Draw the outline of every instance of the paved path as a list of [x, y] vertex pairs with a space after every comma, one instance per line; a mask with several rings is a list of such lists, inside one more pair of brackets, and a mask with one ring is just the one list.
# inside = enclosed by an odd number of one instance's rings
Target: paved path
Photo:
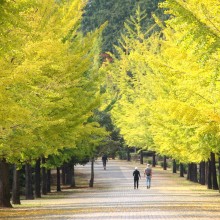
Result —
[[[43, 198], [31, 201], [22, 201], [22, 206], [17, 206], [12, 210], [0, 210], [0, 219], [43, 219], [47, 220], [51, 219], [68, 220], [72, 219], [81, 220], [126, 220], [130, 219], [135, 220], [141, 220], [148, 219], [155, 220], [159, 219], [176, 220], [185, 219], [208, 220], [206, 219], [220, 220], [220, 194], [216, 191], [206, 190], [206, 187], [191, 183], [185, 180], [185, 178], [181, 178], [173, 174], [169, 171], [163, 171], [160, 167], [153, 169], [152, 189], [146, 189], [144, 176], [140, 182], [139, 190], [133, 190], [133, 181], [132, 174], [135, 164], [127, 162], [110, 160], [107, 165], [107, 170], [103, 170], [101, 161], [97, 161], [95, 165], [95, 188], [89, 188], [70, 189], [58, 194], [50, 195]], [[90, 171], [89, 165], [76, 167], [77, 173], [81, 173], [88, 177]], [[144, 165], [138, 165], [143, 176]], [[87, 184], [88, 178], [84, 179], [84, 184]]]

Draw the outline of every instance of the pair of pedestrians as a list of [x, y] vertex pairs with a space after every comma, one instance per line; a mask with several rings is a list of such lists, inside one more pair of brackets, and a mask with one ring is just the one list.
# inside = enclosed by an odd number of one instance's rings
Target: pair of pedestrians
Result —
[[[148, 189], [149, 189], [151, 185], [152, 171], [152, 167], [151, 169], [150, 164], [147, 164], [147, 166], [144, 172], [144, 176], [146, 177], [146, 185]], [[137, 167], [135, 167], [135, 169], [133, 173], [134, 181], [134, 189], [138, 188], [136, 189], [138, 189], [139, 183], [139, 178], [141, 178], [140, 172], [139, 171]]]

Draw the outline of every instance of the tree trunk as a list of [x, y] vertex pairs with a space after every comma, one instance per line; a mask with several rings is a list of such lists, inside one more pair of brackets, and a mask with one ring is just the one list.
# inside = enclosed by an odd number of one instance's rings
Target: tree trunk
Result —
[[67, 167], [67, 184], [71, 185], [69, 186], [71, 187], [75, 187], [74, 171], [74, 166], [73, 162], [70, 162]]
[[94, 158], [92, 158], [91, 163], [91, 177], [89, 185], [89, 187], [93, 187], [94, 183]]
[[209, 161], [208, 161], [206, 162], [205, 163], [205, 185], [208, 185], [208, 181], [209, 169]]
[[16, 169], [16, 165], [14, 165], [13, 172], [13, 178], [12, 193], [12, 203], [15, 204], [21, 204], [20, 199], [20, 180], [19, 182], [20, 176], [20, 171]]
[[26, 164], [25, 167], [25, 194], [26, 200], [33, 200], [34, 198], [33, 193], [32, 178], [32, 168], [30, 164]]
[[57, 167], [57, 192], [60, 192], [61, 191], [60, 178], [60, 169], [61, 168]]
[[163, 161], [163, 170], [167, 170], [167, 160], [166, 156], [164, 156]]
[[155, 152], [152, 157], [153, 157], [152, 160], [153, 160], [152, 165], [154, 168], [156, 165], [156, 157]]
[[140, 151], [140, 164], [143, 164], [143, 151]]
[[205, 176], [206, 178], [205, 172], [206, 174], [205, 163], [203, 160], [201, 163], [200, 161], [199, 174], [200, 172], [199, 178], [199, 182], [201, 185], [205, 185], [205, 178], [206, 180]]
[[193, 182], [198, 182], [197, 175], [197, 164], [193, 163], [189, 163], [188, 166], [187, 179]]
[[197, 170], [197, 164], [196, 163], [192, 163], [191, 167], [192, 166], [191, 172], [192, 170], [191, 177], [191, 181], [194, 181], [192, 182], [198, 183]]
[[73, 165], [72, 178], [72, 187], [76, 187], [75, 176], [75, 165]]
[[187, 172], [187, 178], [185, 179], [190, 180], [191, 178], [191, 164], [189, 162]]
[[71, 186], [72, 184], [72, 172], [73, 170], [72, 168], [73, 164], [72, 166], [71, 162], [67, 164], [67, 172], [66, 179], [66, 183]]
[[47, 192], [51, 192], [51, 170], [49, 170], [51, 169], [47, 170]]
[[41, 198], [41, 173], [40, 164], [41, 162], [39, 158], [36, 162], [35, 169], [35, 197], [37, 198]]
[[214, 190], [218, 190], [219, 188], [218, 189], [217, 175], [216, 171], [215, 158], [215, 154], [213, 153], [211, 153], [210, 157], [211, 155], [211, 162], [212, 176], [212, 185], [213, 183], [212, 187]]
[[44, 157], [42, 159], [42, 166], [43, 164], [42, 171], [42, 194], [45, 195], [47, 194], [47, 178], [46, 167], [45, 169], [44, 165], [46, 161]]
[[197, 164], [195, 163], [189, 163], [188, 165], [187, 180], [189, 180], [193, 182], [198, 182], [197, 175]]
[[218, 174], [219, 188], [219, 193], [220, 191], [220, 156], [218, 154]]
[[177, 168], [176, 161], [177, 160], [173, 159], [173, 173], [176, 173], [177, 172]]
[[11, 194], [10, 196], [9, 181], [9, 166], [5, 159], [1, 159], [0, 162], [0, 207], [12, 207], [11, 202], [10, 204], [10, 200]]
[[66, 164], [63, 164], [62, 169], [62, 184], [65, 185], [66, 185]]
[[180, 177], [184, 177], [184, 167], [182, 163], [180, 163]]
[[212, 172], [211, 165], [211, 161], [209, 158], [208, 163], [208, 174], [207, 179], [208, 177], [207, 181], [208, 185], [207, 183], [207, 188], [210, 189], [212, 189], [212, 179], [211, 170]]

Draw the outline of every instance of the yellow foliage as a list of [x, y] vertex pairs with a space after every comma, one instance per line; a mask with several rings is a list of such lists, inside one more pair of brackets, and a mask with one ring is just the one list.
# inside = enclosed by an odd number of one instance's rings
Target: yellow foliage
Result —
[[[0, 157], [4, 157], [12, 162], [22, 161], [35, 159], [42, 155], [46, 156], [64, 147], [76, 147], [76, 141], [84, 134], [82, 130], [88, 129], [87, 133], [91, 130], [89, 126], [85, 127], [82, 126], [93, 113], [92, 111], [100, 105], [99, 83], [102, 79], [98, 74], [98, 57], [99, 51], [100, 33], [103, 28], [85, 36], [79, 31], [79, 26], [85, 2], [80, 0], [58, 2], [53, 0], [29, 1], [18, 1], [12, 6], [7, 5], [6, 9], [8, 26], [3, 21], [2, 33], [8, 33], [6, 38], [0, 39], [0, 49], [6, 45], [8, 49], [0, 52], [0, 145]], [[105, 135], [103, 131], [94, 128], [95, 132]], [[90, 135], [85, 136], [91, 139]], [[16, 12], [13, 16], [13, 11]]]
[[115, 124], [118, 126], [126, 141], [131, 146], [137, 146], [144, 149], [154, 149], [158, 152], [182, 161], [189, 162], [198, 162], [202, 160], [206, 160], [209, 156], [211, 151], [215, 152], [219, 152], [220, 148], [219, 130], [220, 108], [220, 86], [219, 82], [220, 66], [220, 19], [219, 15], [220, 9], [219, 1], [203, 1], [194, 0], [190, 1], [174, 0], [168, 0], [161, 4], [161, 6], [167, 8], [168, 12], [174, 15], [166, 22], [166, 26], [161, 26], [160, 21], [156, 18], [157, 21], [162, 28], [163, 38], [156, 34], [147, 39], [140, 39], [136, 37], [123, 36], [123, 40], [122, 49], [117, 48], [120, 58], [113, 61], [115, 62], [106, 67], [108, 76], [111, 80], [109, 84], [110, 92], [119, 94], [119, 97], [112, 111]]

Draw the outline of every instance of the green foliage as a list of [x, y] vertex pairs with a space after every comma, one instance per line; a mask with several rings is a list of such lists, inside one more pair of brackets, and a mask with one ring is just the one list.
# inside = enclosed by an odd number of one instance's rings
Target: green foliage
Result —
[[101, 127], [105, 128], [109, 135], [104, 139], [98, 149], [98, 152], [99, 156], [106, 154], [110, 157], [111, 157], [115, 158], [116, 154], [116, 153], [119, 149], [123, 147], [123, 139], [119, 133], [119, 130], [113, 125], [110, 114], [109, 112], [101, 111], [96, 110], [94, 116], [94, 120], [98, 122], [99, 123]]
[[[167, 16], [163, 16], [162, 9], [158, 8], [158, 4], [159, 0], [141, 0], [137, 1], [131, 0], [125, 0], [121, 1], [115, 0], [104, 1], [94, 0], [89, 0], [85, 8], [85, 12], [83, 16], [82, 25], [82, 29], [84, 33], [90, 32], [90, 31], [94, 30], [107, 21], [108, 25], [103, 32], [103, 37], [102, 52], [115, 52], [114, 45], [118, 45], [118, 40], [120, 36], [124, 29], [124, 23], [129, 17], [134, 15], [138, 6], [140, 7], [142, 11], [146, 10], [146, 16], [147, 18], [143, 21], [142, 26], [144, 30], [148, 30], [153, 24], [155, 24], [154, 20], [151, 15], [152, 12], [156, 13], [162, 20]], [[156, 28], [150, 32], [157, 31], [159, 27]]]
[[123, 160], [127, 160], [127, 150], [125, 148], [121, 148], [117, 151], [117, 155], [119, 159]]

